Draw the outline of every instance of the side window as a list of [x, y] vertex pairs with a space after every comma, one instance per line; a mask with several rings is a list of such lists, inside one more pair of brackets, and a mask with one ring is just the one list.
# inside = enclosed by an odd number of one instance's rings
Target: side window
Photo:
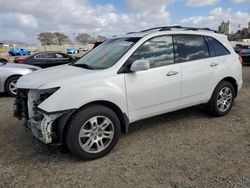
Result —
[[176, 35], [174, 37], [176, 44], [176, 58], [177, 62], [183, 62], [201, 59], [210, 57], [209, 56], [209, 54], [208, 47], [205, 40], [203, 36], [189, 35]]
[[215, 56], [220, 56], [230, 54], [228, 50], [219, 42], [215, 39], [211, 37], [207, 37], [208, 47], [209, 45], [210, 56], [214, 57]]
[[43, 56], [41, 57], [46, 58], [56, 58], [56, 57], [55, 53], [45, 53], [41, 55]]
[[150, 63], [150, 68], [152, 68], [174, 63], [174, 58], [173, 45], [172, 36], [160, 36], [149, 40], [137, 49], [131, 56], [128, 60], [130, 65], [131, 64], [137, 60], [144, 59], [148, 60]]
[[62, 54], [58, 53], [54, 54], [56, 55], [56, 58], [68, 58]]
[[34, 58], [37, 59], [42, 59], [43, 57], [43, 55], [41, 54], [36, 55]]

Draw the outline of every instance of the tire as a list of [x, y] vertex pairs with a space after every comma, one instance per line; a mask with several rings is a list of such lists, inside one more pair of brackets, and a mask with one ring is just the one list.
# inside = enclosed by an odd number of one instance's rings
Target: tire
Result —
[[233, 86], [230, 82], [226, 81], [221, 81], [216, 87], [213, 93], [211, 98], [207, 104], [206, 103], [206, 108], [207, 110], [211, 115], [219, 117], [219, 116], [223, 116], [229, 113], [233, 105], [235, 96], [235, 90]]
[[[121, 130], [120, 122], [116, 114], [110, 109], [104, 106], [98, 105], [93, 105], [82, 109], [76, 114], [72, 116], [66, 135], [66, 143], [71, 152], [76, 156], [84, 160], [93, 160], [102, 157], [110, 152], [115, 146], [118, 142]], [[104, 119], [106, 123], [105, 125]]]
[[15, 86], [12, 84], [16, 84], [17, 80], [22, 76], [13, 76], [9, 78], [8, 78], [6, 82], [5, 83], [5, 92], [6, 92], [11, 96], [15, 96], [16, 94], [15, 90], [17, 89], [13, 88]]

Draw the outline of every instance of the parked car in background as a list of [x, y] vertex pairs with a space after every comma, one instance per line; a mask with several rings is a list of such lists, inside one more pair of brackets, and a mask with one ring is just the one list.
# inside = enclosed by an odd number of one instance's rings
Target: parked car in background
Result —
[[72, 54], [79, 53], [81, 51], [77, 48], [68, 48], [67, 51], [68, 54]]
[[75, 62], [76, 61], [80, 58], [78, 57], [74, 57], [67, 54], [61, 52], [51, 51], [48, 51], [44, 52], [36, 53], [26, 58], [23, 58], [14, 60], [15, 63], [23, 64], [27, 64], [41, 67], [42, 68], [47, 68], [49, 67], [61, 65]]
[[78, 47], [79, 51], [85, 52], [83, 51], [88, 51], [87, 47], [83, 48], [84, 47], [79, 47], [79, 49]]
[[17, 48], [13, 48], [8, 51], [9, 55], [15, 56], [20, 55], [30, 55], [31, 51], [27, 50], [28, 49]]
[[250, 46], [248, 45], [236, 44], [234, 49], [236, 53], [240, 54], [239, 53], [243, 50], [248, 49], [250, 49]]
[[242, 85], [242, 66], [239, 55], [235, 53], [226, 36], [205, 28], [191, 28], [175, 26], [154, 28], [131, 34], [112, 38], [92, 50], [75, 63], [67, 65], [36, 72], [22, 77], [17, 83], [18, 93], [15, 103], [16, 108], [14, 115], [19, 119], [25, 118], [35, 137], [47, 144], [66, 144], [73, 154], [86, 160], [92, 160], [103, 156], [110, 152], [117, 143], [121, 132], [126, 134], [130, 123], [146, 118], [188, 107], [203, 104], [212, 116], [223, 116], [229, 113]]
[[9, 61], [7, 59], [3, 58], [0, 57], [0, 63], [7, 63]]
[[241, 56], [243, 65], [250, 65], [250, 49], [245, 49], [241, 51], [240, 51], [239, 55]]
[[0, 92], [7, 92], [8, 94], [12, 96], [16, 95], [16, 83], [19, 78], [24, 75], [40, 69], [41, 68], [33, 66], [27, 65], [22, 65], [10, 63], [1, 63], [0, 61]]

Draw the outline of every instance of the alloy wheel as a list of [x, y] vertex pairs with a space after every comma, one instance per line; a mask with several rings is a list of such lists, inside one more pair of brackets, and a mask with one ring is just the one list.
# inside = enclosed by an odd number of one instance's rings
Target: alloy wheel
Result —
[[230, 107], [232, 102], [233, 96], [232, 90], [228, 87], [224, 87], [224, 89], [223, 87], [219, 93], [217, 100], [217, 107], [219, 111], [223, 112], [227, 111]]
[[112, 140], [114, 136], [114, 126], [111, 120], [108, 118], [104, 116], [94, 116], [85, 122], [84, 124], [81, 128], [79, 134], [79, 143], [81, 147], [85, 152], [92, 153], [98, 153], [102, 151], [108, 147], [112, 141]]

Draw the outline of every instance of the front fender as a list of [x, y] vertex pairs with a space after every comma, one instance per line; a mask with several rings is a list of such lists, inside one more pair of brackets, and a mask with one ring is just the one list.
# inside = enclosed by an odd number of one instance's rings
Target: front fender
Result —
[[126, 97], [125, 87], [124, 82], [124, 75], [117, 75], [119, 76], [109, 79], [90, 81], [82, 84], [78, 84], [74, 83], [69, 86], [63, 86], [52, 95], [40, 104], [38, 107], [43, 110], [49, 113], [67, 110], [72, 109], [78, 109], [86, 104], [97, 101], [106, 101], [111, 102], [117, 105], [123, 112], [127, 114]]

